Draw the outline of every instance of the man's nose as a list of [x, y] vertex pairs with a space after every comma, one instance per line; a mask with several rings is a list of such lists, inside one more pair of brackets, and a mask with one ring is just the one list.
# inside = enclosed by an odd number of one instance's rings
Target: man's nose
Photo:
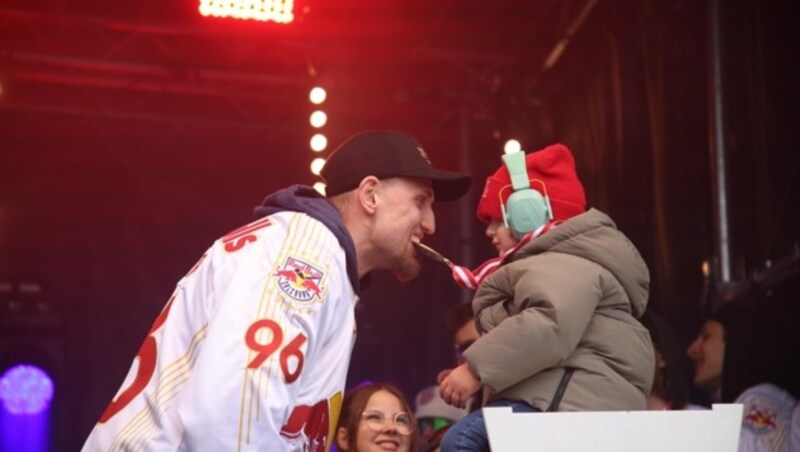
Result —
[[430, 235], [435, 232], [435, 215], [432, 208], [428, 208], [423, 214], [421, 224], [422, 229], [425, 234]]

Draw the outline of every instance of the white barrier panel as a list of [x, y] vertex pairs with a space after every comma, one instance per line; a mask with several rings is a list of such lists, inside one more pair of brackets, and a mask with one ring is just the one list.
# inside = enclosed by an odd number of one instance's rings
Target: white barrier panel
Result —
[[716, 404], [709, 410], [586, 412], [530, 413], [513, 413], [509, 407], [488, 407], [483, 409], [491, 448], [494, 452], [514, 452], [518, 451], [601, 452], [607, 451], [664, 452], [735, 452], [738, 448], [743, 411], [743, 404]]

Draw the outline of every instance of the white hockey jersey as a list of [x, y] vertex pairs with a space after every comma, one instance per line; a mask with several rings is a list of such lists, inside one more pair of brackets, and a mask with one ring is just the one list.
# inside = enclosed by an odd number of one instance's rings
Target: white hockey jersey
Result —
[[733, 402], [744, 404], [743, 421], [738, 451], [743, 452], [791, 452], [796, 450], [791, 442], [792, 420], [793, 412], [798, 404], [797, 400], [789, 393], [771, 383], [761, 383], [746, 390]]
[[354, 306], [358, 299], [346, 270], [346, 255], [336, 236], [322, 223], [303, 213], [282, 211], [260, 219], [217, 240], [178, 285], [148, 333], [123, 384], [86, 441], [83, 451], [130, 450], [164, 451], [187, 450], [220, 451], [268, 450], [273, 451], [323, 451], [333, 437], [345, 386], [347, 369], [355, 338]]

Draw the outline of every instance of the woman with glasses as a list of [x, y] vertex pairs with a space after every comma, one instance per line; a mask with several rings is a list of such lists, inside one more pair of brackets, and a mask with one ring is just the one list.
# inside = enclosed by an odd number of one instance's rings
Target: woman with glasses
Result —
[[402, 452], [417, 451], [418, 443], [417, 425], [405, 396], [399, 389], [389, 383], [367, 383], [352, 389], [345, 395], [336, 434], [336, 450], [353, 452], [390, 451]]

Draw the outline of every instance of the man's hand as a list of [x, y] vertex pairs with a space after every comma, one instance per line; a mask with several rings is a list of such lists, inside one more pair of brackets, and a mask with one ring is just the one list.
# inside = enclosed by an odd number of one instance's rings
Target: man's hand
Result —
[[465, 408], [466, 404], [470, 397], [480, 389], [480, 382], [470, 369], [466, 362], [448, 372], [444, 371], [440, 372], [439, 377], [439, 392], [442, 399], [449, 404], [461, 408]]

